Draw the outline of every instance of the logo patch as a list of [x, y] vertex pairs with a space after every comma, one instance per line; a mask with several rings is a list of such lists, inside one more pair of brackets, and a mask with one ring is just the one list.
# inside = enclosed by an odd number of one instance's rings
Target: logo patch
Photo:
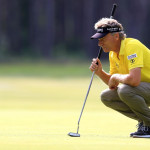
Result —
[[136, 53], [128, 56], [127, 55], [128, 60], [132, 59], [138, 56], [137, 55]]
[[135, 59], [131, 59], [130, 62], [132, 64], [136, 63], [135, 62]]
[[119, 65], [116, 61], [116, 67], [119, 68]]

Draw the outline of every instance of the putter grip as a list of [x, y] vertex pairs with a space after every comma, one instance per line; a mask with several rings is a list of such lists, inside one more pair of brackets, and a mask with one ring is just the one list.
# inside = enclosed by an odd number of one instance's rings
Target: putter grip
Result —
[[117, 5], [115, 4], [113, 4], [113, 8], [112, 9], [110, 18], [113, 18], [115, 10], [116, 10]]
[[[102, 47], [100, 47], [98, 55], [98, 59], [100, 59], [102, 52]], [[98, 61], [96, 64], [98, 65]]]

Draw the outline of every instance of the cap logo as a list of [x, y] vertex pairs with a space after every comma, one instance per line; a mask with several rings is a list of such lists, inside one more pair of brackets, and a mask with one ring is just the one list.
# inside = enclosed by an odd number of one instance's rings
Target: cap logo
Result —
[[103, 28], [99, 28], [98, 27], [97, 32], [102, 33], [104, 32]]
[[105, 33], [118, 32], [122, 31], [121, 28], [117, 27], [101, 27], [97, 29], [97, 33]]

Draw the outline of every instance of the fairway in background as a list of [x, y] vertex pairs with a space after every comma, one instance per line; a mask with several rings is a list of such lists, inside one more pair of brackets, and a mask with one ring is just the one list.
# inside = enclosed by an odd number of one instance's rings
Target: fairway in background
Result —
[[[69, 78], [91, 77], [91, 72], [89, 69], [91, 63], [90, 61], [84, 62], [86, 61], [77, 60], [75, 61], [61, 61], [56, 63], [54, 62], [48, 62], [44, 61], [38, 62], [27, 62], [23, 61], [21, 62], [3, 63], [0, 64], [0, 76], [14, 77], [30, 77], [55, 78]], [[109, 62], [102, 59], [103, 69], [108, 72], [109, 70]]]

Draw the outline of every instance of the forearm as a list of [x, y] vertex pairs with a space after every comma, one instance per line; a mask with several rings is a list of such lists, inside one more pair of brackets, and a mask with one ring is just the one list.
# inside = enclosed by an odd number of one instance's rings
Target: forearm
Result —
[[133, 77], [129, 74], [123, 74], [125, 75], [121, 74], [114, 74], [114, 76], [113, 74], [111, 78], [115, 81], [119, 83], [127, 84], [131, 86], [138, 86], [140, 82], [140, 80], [138, 81], [139, 80]]
[[101, 79], [104, 83], [108, 85], [109, 80], [111, 76], [111, 75], [107, 73], [103, 70], [102, 70], [98, 72], [97, 75], [100, 79], [101, 77]]

